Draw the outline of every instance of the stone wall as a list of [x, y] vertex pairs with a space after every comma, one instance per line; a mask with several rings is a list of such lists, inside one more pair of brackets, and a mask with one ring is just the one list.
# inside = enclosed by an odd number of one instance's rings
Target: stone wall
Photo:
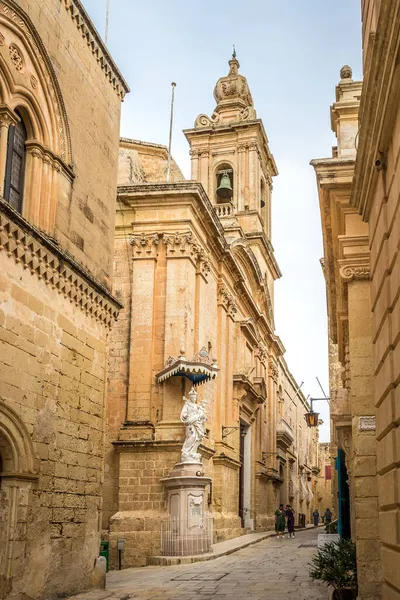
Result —
[[[105, 386], [107, 326], [86, 314], [67, 298], [38, 278], [2, 250], [0, 254], [0, 299], [0, 420], [6, 428], [0, 426], [1, 454], [4, 463], [1, 490], [3, 511], [2, 526], [6, 528], [0, 546], [1, 562], [0, 598], [28, 593], [31, 598], [53, 597], [58, 593], [72, 593], [90, 587], [93, 564], [99, 549], [103, 462], [104, 392]], [[19, 466], [26, 450], [15, 447], [16, 435], [10, 434], [5, 417], [9, 412], [20, 430], [24, 446], [30, 449], [32, 464], [29, 472]], [[11, 452], [14, 458], [7, 463], [3, 457]], [[17, 516], [17, 524], [12, 521], [13, 510]]]
[[[162, 182], [166, 181], [166, 177], [168, 165], [168, 150], [166, 146], [125, 138], [121, 138], [120, 145], [118, 163], [118, 185], [131, 185], [136, 183], [151, 182]], [[174, 159], [171, 156], [170, 177], [170, 181], [184, 181], [185, 179]]]
[[99, 551], [102, 499], [107, 338], [121, 305], [108, 293], [111, 286], [120, 108], [126, 85], [79, 0], [5, 0], [0, 5], [0, 195], [7, 197], [4, 182], [8, 128], [22, 119], [27, 133], [25, 148], [26, 164], [22, 203], [16, 212], [4, 198], [0, 197], [0, 455], [1, 463], [0, 598], [48, 599], [71, 594], [91, 587], [94, 561]]
[[360, 124], [359, 145], [351, 202], [369, 225], [369, 242], [371, 261], [370, 302], [373, 316], [371, 330], [373, 354], [374, 398], [376, 409], [376, 463], [371, 460], [365, 466], [370, 469], [376, 468], [379, 475], [379, 496], [377, 500], [379, 508], [379, 526], [378, 533], [381, 544], [381, 562], [383, 577], [383, 597], [388, 600], [400, 598], [400, 579], [398, 566], [400, 559], [400, 486], [399, 473], [400, 449], [399, 374], [400, 306], [399, 302], [400, 278], [399, 240], [400, 236], [399, 192], [400, 126], [399, 96], [400, 76], [397, 64], [400, 35], [400, 2], [378, 2], [370, 0], [362, 2], [364, 87], [360, 108]]
[[[33, 142], [35, 152], [30, 150], [27, 162], [25, 198], [22, 213], [27, 219], [57, 239], [62, 247], [109, 289], [111, 288], [114, 220], [115, 190], [117, 182], [117, 168], [121, 101], [128, 88], [85, 12], [79, 0], [54, 0], [44, 3], [39, 0], [20, 0], [17, 4], [11, 0], [0, 9], [0, 20], [5, 38], [0, 58], [8, 69], [9, 58], [7, 44], [13, 41], [13, 32], [8, 23], [18, 22], [23, 36], [18, 48], [25, 65], [20, 72], [10, 69], [18, 85], [26, 86], [28, 95], [34, 93], [41, 110], [48, 106], [49, 114], [45, 123], [36, 122], [40, 117], [40, 110], [23, 112], [28, 135], [28, 143]], [[47, 160], [54, 161], [55, 177], [52, 184], [46, 174]], [[18, 100], [13, 101], [12, 88], [10, 95], [2, 98], [12, 109], [18, 109]], [[35, 208], [39, 200], [44, 205], [39, 215]], [[44, 218], [47, 211], [55, 214], [51, 220]], [[40, 79], [41, 69], [47, 69], [48, 75]], [[35, 55], [31, 65], [27, 58], [30, 54]], [[48, 133], [40, 134], [40, 128], [48, 128]], [[30, 193], [36, 195], [36, 201], [30, 201]], [[31, 128], [36, 128], [35, 134], [28, 134]], [[60, 139], [57, 143], [53, 140], [59, 135]], [[37, 32], [31, 34], [32, 25]], [[30, 79], [31, 72], [36, 81]], [[50, 77], [53, 83], [51, 88], [49, 83]]]

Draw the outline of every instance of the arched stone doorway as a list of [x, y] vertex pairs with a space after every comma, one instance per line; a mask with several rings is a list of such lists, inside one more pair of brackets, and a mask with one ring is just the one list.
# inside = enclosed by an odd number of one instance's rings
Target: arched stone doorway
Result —
[[32, 443], [28, 432], [18, 416], [13, 410], [0, 400], [0, 599], [5, 598], [13, 587], [13, 575], [24, 572], [25, 548], [27, 533], [28, 508], [32, 485], [37, 479]]

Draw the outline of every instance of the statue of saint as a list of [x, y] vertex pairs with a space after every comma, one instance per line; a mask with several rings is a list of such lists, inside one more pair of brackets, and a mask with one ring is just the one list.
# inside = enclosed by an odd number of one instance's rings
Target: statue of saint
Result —
[[182, 409], [180, 419], [185, 425], [185, 433], [186, 437], [181, 452], [181, 463], [196, 463], [201, 462], [202, 458], [200, 453], [198, 453], [198, 448], [204, 437], [204, 423], [207, 419], [205, 411], [207, 402], [204, 400], [199, 404], [197, 404], [197, 393], [193, 387], [189, 393], [187, 398], [183, 395], [183, 399], [185, 403]]

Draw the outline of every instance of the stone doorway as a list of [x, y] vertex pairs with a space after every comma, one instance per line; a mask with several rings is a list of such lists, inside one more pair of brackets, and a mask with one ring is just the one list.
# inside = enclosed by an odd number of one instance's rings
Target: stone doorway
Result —
[[28, 510], [31, 486], [37, 477], [34, 473], [33, 451], [29, 435], [17, 414], [0, 400], [0, 599], [5, 598], [11, 591], [18, 593], [18, 582], [22, 581], [21, 574], [25, 572], [25, 546], [27, 537], [28, 517]]

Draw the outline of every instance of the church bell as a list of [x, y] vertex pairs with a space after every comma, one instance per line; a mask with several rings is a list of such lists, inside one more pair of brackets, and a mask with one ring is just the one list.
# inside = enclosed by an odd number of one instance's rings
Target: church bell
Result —
[[233, 193], [233, 192], [229, 175], [227, 172], [222, 172], [221, 181], [220, 179], [220, 184], [216, 191], [218, 197], [226, 199], [230, 199], [232, 197]]

